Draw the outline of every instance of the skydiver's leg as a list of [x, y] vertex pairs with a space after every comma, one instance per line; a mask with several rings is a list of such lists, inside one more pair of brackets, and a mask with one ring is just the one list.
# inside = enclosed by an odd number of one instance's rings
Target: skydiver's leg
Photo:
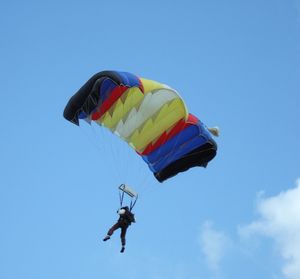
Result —
[[120, 235], [122, 246], [125, 246], [126, 242], [126, 232], [128, 227], [126, 226], [122, 226], [121, 229], [121, 233]]
[[116, 230], [119, 228], [120, 228], [120, 224], [118, 222], [112, 226], [109, 230], [107, 234], [107, 235], [111, 236], [114, 232]]
[[120, 252], [123, 253], [125, 249], [126, 241], [126, 233], [128, 226], [121, 226], [121, 232], [120, 236], [122, 245], [122, 248]]
[[107, 234], [104, 238], [103, 241], [108, 241], [106, 240], [110, 239], [111, 236], [114, 232], [116, 230], [119, 228], [120, 228], [120, 224], [118, 222], [112, 226], [109, 230]]

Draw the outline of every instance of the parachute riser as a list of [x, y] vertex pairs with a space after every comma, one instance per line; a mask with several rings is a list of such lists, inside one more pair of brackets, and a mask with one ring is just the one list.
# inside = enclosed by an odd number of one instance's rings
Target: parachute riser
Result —
[[138, 195], [137, 195], [134, 200], [134, 202], [132, 198], [131, 200], [130, 205], [130, 212], [132, 210], [136, 203], [138, 198]]
[[124, 192], [121, 193], [121, 191], [119, 191], [119, 197], [120, 203], [120, 207], [122, 207], [123, 203], [124, 196]]

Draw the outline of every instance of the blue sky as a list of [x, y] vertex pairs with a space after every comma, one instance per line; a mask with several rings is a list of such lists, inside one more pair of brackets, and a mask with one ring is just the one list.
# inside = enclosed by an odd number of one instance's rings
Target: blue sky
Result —
[[[0, 277], [8, 279], [71, 278], [120, 278], [225, 279], [229, 278], [260, 279], [300, 279], [300, 181], [299, 115], [300, 93], [300, 0], [204, 1], [30, 1], [11, 1], [1, 2], [0, 15], [0, 98], [1, 102], [0, 189]], [[68, 100], [91, 75], [102, 70], [122, 70], [165, 83], [178, 90], [190, 110], [209, 126], [218, 125], [221, 131], [218, 154], [207, 169], [193, 169], [162, 184], [157, 183], [143, 161], [121, 142], [107, 132], [84, 124], [79, 128], [66, 121], [61, 115]], [[107, 244], [100, 241], [117, 217], [118, 199], [117, 186], [124, 181], [140, 192], [140, 199], [135, 209], [137, 221], [128, 231], [128, 244], [125, 254], [119, 254], [120, 244], [118, 232]]]

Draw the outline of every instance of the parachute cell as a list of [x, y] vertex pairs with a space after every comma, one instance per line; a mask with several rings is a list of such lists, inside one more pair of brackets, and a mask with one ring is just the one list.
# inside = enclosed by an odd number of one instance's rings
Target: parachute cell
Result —
[[192, 167], [199, 166], [206, 167], [207, 163], [216, 155], [217, 146], [206, 126], [198, 119], [188, 112], [183, 100], [176, 91], [168, 86], [158, 82], [141, 78], [129, 73], [113, 71], [103, 71], [90, 78], [69, 101], [64, 111], [64, 118], [79, 126], [79, 119], [94, 121], [98, 124], [105, 127], [128, 143], [143, 159], [154, 174], [157, 180], [161, 182]]

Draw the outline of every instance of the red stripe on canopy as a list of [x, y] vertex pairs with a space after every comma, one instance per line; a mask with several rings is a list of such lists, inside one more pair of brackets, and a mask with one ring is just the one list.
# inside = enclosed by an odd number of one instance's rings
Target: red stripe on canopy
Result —
[[104, 101], [97, 111], [92, 114], [91, 117], [92, 120], [97, 120], [101, 118], [112, 106], [122, 95], [128, 88], [129, 87], [125, 86], [121, 85], [122, 86], [118, 86], [112, 90], [110, 97]]
[[199, 120], [194, 115], [190, 114], [189, 115], [187, 120], [183, 119], [179, 120], [176, 124], [168, 133], [166, 132], [163, 133], [157, 140], [154, 144], [152, 143], [151, 143], [146, 147], [142, 153], [138, 153], [141, 155], [147, 155], [149, 154], [158, 148], [170, 139], [176, 135], [189, 126], [194, 124], [198, 123]]

